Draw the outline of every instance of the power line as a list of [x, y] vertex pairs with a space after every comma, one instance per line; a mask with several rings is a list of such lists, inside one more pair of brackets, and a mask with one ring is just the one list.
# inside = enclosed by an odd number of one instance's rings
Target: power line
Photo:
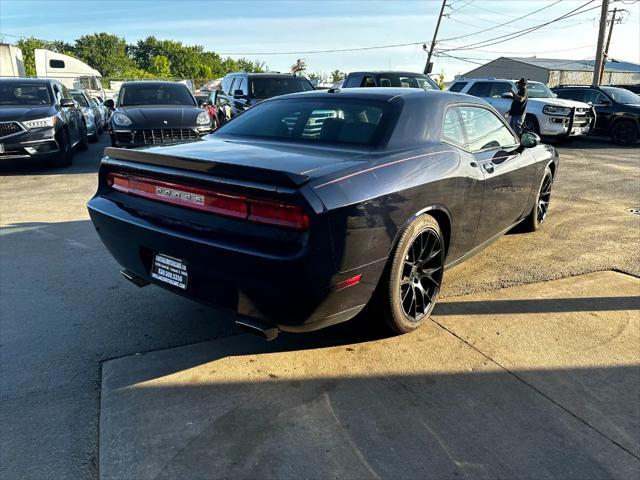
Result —
[[215, 52], [221, 55], [296, 55], [303, 54], [326, 53], [332, 53], [357, 51], [392, 48], [407, 46], [422, 45], [429, 42], [422, 41], [418, 42], [413, 42], [398, 44], [381, 45], [375, 46], [359, 47], [340, 49], [318, 50], [283, 52]]
[[[518, 17], [514, 19], [492, 27], [468, 34], [442, 39], [442, 41], [449, 41], [476, 35], [480, 34], [505, 26], [549, 8], [561, 2], [563, 0], [556, 0], [556, 1], [548, 5], [522, 16]], [[450, 14], [445, 15], [448, 17]]]
[[583, 11], [577, 11], [597, 0], [590, 0], [589, 2], [581, 6], [570, 11], [565, 14], [550, 21], [528, 28], [517, 34], [511, 33], [469, 44], [449, 49], [446, 51], [463, 50], [469, 50], [484, 47], [501, 43], [526, 35], [549, 25], [573, 16], [579, 15], [601, 7], [599, 5]]

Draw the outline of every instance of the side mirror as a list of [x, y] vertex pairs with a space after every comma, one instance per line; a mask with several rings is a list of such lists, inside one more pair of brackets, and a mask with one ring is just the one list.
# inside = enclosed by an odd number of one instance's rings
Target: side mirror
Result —
[[233, 95], [234, 99], [241, 99], [246, 98], [246, 96], [242, 90], [238, 89], [236, 89], [235, 91], [234, 89]]
[[536, 146], [541, 143], [541, 138], [537, 134], [530, 132], [526, 132], [521, 135], [521, 145], [526, 148], [531, 148]]
[[595, 104], [598, 106], [610, 106], [613, 104], [610, 101], [606, 100], [602, 100]]
[[510, 99], [514, 98], [513, 97], [513, 93], [511, 92], [504, 92], [503, 94], [502, 92], [501, 98]]
[[75, 101], [71, 98], [62, 98], [60, 102], [60, 106], [64, 108], [72, 108], [76, 106], [76, 105]]
[[108, 108], [112, 110], [115, 108], [115, 103], [113, 99], [108, 99], [104, 101], [104, 105]]

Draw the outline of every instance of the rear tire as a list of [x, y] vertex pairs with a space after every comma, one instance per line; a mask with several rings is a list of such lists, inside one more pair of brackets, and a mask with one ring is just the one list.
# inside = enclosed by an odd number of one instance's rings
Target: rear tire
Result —
[[551, 192], [554, 178], [550, 169], [547, 165], [542, 181], [538, 190], [533, 208], [523, 223], [523, 230], [529, 232], [537, 231], [545, 221], [548, 214], [548, 209], [550, 204]]
[[633, 145], [638, 139], [638, 126], [631, 120], [620, 120], [613, 125], [610, 135], [614, 143], [618, 145], [625, 146]]
[[402, 334], [410, 332], [418, 328], [426, 322], [437, 300], [443, 276], [445, 252], [444, 240], [438, 222], [430, 214], [417, 217], [405, 228], [391, 257], [391, 262], [386, 269], [376, 292], [377, 305], [374, 311], [394, 333]]

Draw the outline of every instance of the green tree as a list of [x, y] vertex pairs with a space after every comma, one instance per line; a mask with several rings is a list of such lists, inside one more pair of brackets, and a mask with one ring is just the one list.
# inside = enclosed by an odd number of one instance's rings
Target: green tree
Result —
[[441, 71], [438, 76], [438, 81], [437, 83], [439, 87], [441, 90], [445, 90], [445, 85], [444, 78], [445, 80], [445, 75], [444, 71]]
[[21, 49], [25, 71], [26, 76], [36, 77], [35, 60], [35, 55], [34, 50], [36, 49], [45, 48], [45, 43], [38, 39], [31, 37], [27, 38], [23, 38], [16, 42], [16, 46]]
[[151, 58], [149, 72], [159, 78], [171, 78], [172, 76], [171, 66], [170, 62], [168, 58], [162, 55], [158, 55]]
[[134, 66], [133, 63], [127, 54], [127, 43], [123, 38], [103, 32], [89, 35], [84, 35], [77, 39], [75, 45], [74, 50], [75, 56], [92, 67], [96, 69], [105, 77], [112, 77], [123, 76], [124, 72]]
[[334, 83], [344, 79], [345, 77], [345, 73], [340, 71], [341, 70], [336, 69], [330, 73], [332, 82], [334, 82]]

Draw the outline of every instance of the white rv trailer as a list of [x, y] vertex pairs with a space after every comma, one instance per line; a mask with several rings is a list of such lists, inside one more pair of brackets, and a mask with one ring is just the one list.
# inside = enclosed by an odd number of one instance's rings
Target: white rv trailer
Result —
[[43, 49], [34, 49], [35, 58], [36, 74], [38, 78], [49, 78], [58, 80], [68, 88], [72, 89], [85, 90], [92, 96], [101, 96], [104, 100], [105, 94], [100, 81], [102, 76], [99, 72], [83, 62], [70, 56]]

